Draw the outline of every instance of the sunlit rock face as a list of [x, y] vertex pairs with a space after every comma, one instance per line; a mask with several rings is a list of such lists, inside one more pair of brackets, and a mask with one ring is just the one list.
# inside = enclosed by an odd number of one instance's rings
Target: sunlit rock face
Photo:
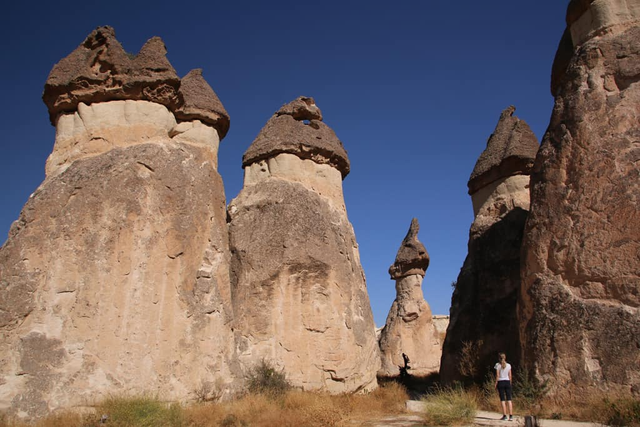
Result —
[[407, 234], [401, 245], [394, 263], [389, 270], [392, 279], [396, 281], [396, 298], [393, 303], [380, 336], [380, 344], [382, 365], [378, 375], [390, 377], [399, 375], [399, 366], [404, 366], [403, 353], [410, 359], [410, 369], [409, 374], [416, 376], [426, 376], [438, 372], [442, 348], [438, 332], [434, 324], [431, 310], [424, 298], [422, 290], [422, 284], [424, 276], [429, 264], [429, 257], [425, 247], [418, 239], [419, 222], [414, 218]]
[[522, 280], [523, 286], [519, 302], [520, 333], [522, 338], [522, 353], [526, 366], [541, 380], [549, 379], [553, 391], [572, 389], [618, 389], [640, 393], [640, 262], [640, 172], [638, 165], [640, 158], [640, 46], [639, 3], [635, 1], [598, 1], [571, 1], [567, 17], [568, 27], [556, 57], [552, 82], [555, 104], [550, 124], [536, 159], [531, 181], [531, 209], [524, 235]]
[[43, 94], [56, 130], [56, 142], [48, 161], [46, 179], [28, 200], [0, 253], [0, 410], [26, 418], [37, 417], [57, 408], [83, 406], [110, 394], [157, 392], [162, 399], [191, 400], [202, 381], [232, 381], [233, 373], [228, 237], [223, 183], [216, 169], [218, 143], [229, 124], [226, 113], [198, 69], [179, 80], [166, 58], [164, 45], [158, 37], [150, 40], [136, 57], [126, 56], [110, 27], [97, 28], [82, 44], [53, 68]]
[[376, 386], [376, 374], [380, 361], [372, 314], [355, 236], [344, 207], [341, 180], [350, 171], [346, 152], [335, 134], [322, 120], [322, 115], [312, 98], [301, 97], [279, 109], [268, 122], [244, 155], [245, 180], [243, 190], [229, 205], [230, 247], [232, 252], [231, 285], [236, 328], [237, 352], [244, 367], [250, 367], [262, 359], [266, 359], [283, 370], [294, 385], [307, 390], [319, 390], [336, 393], [370, 389]]
[[[479, 158], [468, 182], [475, 218], [471, 226], [467, 257], [458, 277], [452, 299], [449, 324], [443, 349], [440, 374], [444, 383], [467, 380], [482, 381], [495, 363], [498, 352], [505, 352], [513, 366], [518, 366], [520, 352], [516, 304], [520, 283], [520, 252], [523, 230], [529, 208], [529, 175], [538, 147], [537, 139], [527, 124], [514, 115], [515, 107], [510, 107], [503, 111], [495, 130], [488, 140], [486, 149]], [[470, 354], [463, 358], [464, 348]]]

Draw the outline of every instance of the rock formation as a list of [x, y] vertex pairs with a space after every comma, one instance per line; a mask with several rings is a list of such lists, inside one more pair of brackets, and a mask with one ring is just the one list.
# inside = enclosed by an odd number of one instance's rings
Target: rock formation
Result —
[[56, 130], [55, 145], [46, 165], [46, 179], [28, 201], [0, 253], [0, 409], [24, 417], [35, 417], [60, 407], [85, 405], [110, 393], [158, 392], [162, 398], [177, 400], [191, 398], [201, 381], [232, 378], [233, 337], [230, 322], [229, 254], [224, 189], [216, 168], [218, 143], [229, 127], [229, 118], [219, 100], [197, 69], [180, 80], [165, 56], [166, 48], [159, 38], [150, 39], [135, 57], [125, 53], [109, 26], [94, 30], [78, 48], [52, 68], [43, 96]]
[[389, 274], [396, 282], [396, 290], [397, 294], [387, 318], [385, 326], [381, 331], [380, 344], [382, 366], [378, 374], [382, 376], [390, 377], [399, 375], [399, 366], [404, 366], [403, 353], [409, 357], [411, 369], [409, 373], [415, 376], [425, 376], [438, 372], [440, 363], [441, 347], [439, 336], [434, 324], [430, 308], [424, 298], [422, 290], [422, 282], [429, 263], [429, 256], [424, 246], [418, 239], [419, 222], [414, 218], [411, 223], [410, 228], [399, 249], [394, 263], [389, 269]]
[[354, 232], [347, 218], [342, 191], [342, 179], [349, 173], [349, 161], [345, 150], [333, 131], [322, 120], [322, 115], [312, 98], [301, 97], [277, 110], [242, 157], [245, 174], [243, 190], [228, 206], [230, 222], [230, 246], [232, 253], [232, 298], [236, 317], [237, 351], [242, 364], [249, 366], [264, 358], [282, 368], [294, 385], [310, 390], [325, 390], [335, 393], [375, 388], [379, 358], [372, 314]]
[[531, 210], [524, 233], [521, 295], [518, 308], [523, 360], [540, 381], [549, 379], [552, 390], [597, 388], [631, 390], [640, 394], [640, 244], [640, 7], [636, 0], [574, 0], [568, 5], [567, 28], [553, 67], [552, 88], [555, 104], [550, 124], [537, 157], [531, 179]]
[[444, 383], [467, 379], [482, 381], [495, 363], [498, 351], [506, 352], [511, 363], [517, 366], [520, 354], [516, 313], [517, 296], [520, 285], [520, 251], [523, 230], [529, 208], [529, 175], [538, 147], [537, 139], [527, 124], [513, 115], [515, 108], [510, 107], [503, 111], [495, 130], [488, 140], [486, 149], [479, 158], [468, 182], [475, 217], [470, 229], [467, 257], [458, 277], [452, 299], [449, 324], [443, 350], [440, 374]]

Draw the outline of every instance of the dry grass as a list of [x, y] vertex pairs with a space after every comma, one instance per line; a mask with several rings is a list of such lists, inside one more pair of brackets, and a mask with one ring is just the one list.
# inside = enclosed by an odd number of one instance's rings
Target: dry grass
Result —
[[[311, 427], [338, 426], [348, 425], [349, 420], [362, 420], [374, 417], [403, 412], [408, 395], [403, 387], [395, 383], [389, 383], [370, 393], [355, 395], [332, 395], [291, 390], [283, 393], [250, 393], [238, 399], [226, 402], [207, 402], [184, 406], [162, 402], [152, 396], [111, 397], [96, 405], [95, 415], [80, 415], [70, 412], [65, 412], [52, 415], [40, 421], [35, 427], [75, 427], [98, 426], [100, 415], [108, 414], [109, 418], [105, 425], [113, 427], [129, 426], [192, 427], [242, 427], [246, 426], [259, 427], [277, 426], [282, 427], [307, 426]], [[0, 414], [0, 427], [26, 427], [27, 424], [9, 421]]]
[[62, 412], [58, 414], [53, 414], [42, 420], [33, 424], [28, 424], [18, 421], [14, 421], [3, 415], [0, 415], [0, 427], [25, 427], [29, 426], [40, 427], [82, 427], [94, 424], [88, 424], [84, 416], [71, 412]]
[[289, 391], [281, 395], [259, 394], [249, 394], [240, 399], [229, 402], [191, 406], [185, 409], [186, 426], [202, 427], [217, 426], [239, 427], [246, 426], [266, 427], [276, 425], [283, 427], [306, 426], [341, 426], [351, 419], [359, 419], [370, 418], [374, 415], [391, 414], [404, 411], [405, 401], [409, 398], [403, 387], [394, 383], [381, 387], [370, 393], [359, 395], [333, 395], [296, 391]]
[[468, 425], [473, 422], [477, 408], [476, 394], [472, 391], [466, 390], [462, 388], [452, 388], [450, 389], [441, 389], [429, 395], [422, 400], [425, 405], [425, 411], [424, 420], [427, 425], [444, 426], [451, 426]]
[[[640, 427], [640, 399], [628, 392], [608, 392], [586, 391], [558, 393], [552, 396], [540, 394], [534, 398], [519, 396], [516, 388], [513, 401], [514, 413], [522, 415], [534, 415], [546, 419], [557, 419], [592, 422], [612, 426], [619, 426]], [[501, 412], [498, 394], [494, 387], [494, 379], [488, 377], [482, 387], [476, 387], [469, 390], [474, 395], [480, 409], [496, 412]]]

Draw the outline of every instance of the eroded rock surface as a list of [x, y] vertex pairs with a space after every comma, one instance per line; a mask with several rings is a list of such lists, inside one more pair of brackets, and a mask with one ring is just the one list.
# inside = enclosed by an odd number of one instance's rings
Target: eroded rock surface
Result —
[[229, 117], [222, 104], [210, 87], [202, 78], [200, 70], [193, 70], [181, 80], [166, 57], [166, 47], [159, 37], [152, 38], [143, 46], [137, 55], [127, 53], [115, 37], [115, 31], [109, 25], [96, 29], [69, 55], [56, 64], [51, 71], [45, 85], [43, 99], [49, 110], [51, 122], [55, 125], [60, 114], [76, 112], [80, 103], [86, 104], [118, 100], [144, 100], [164, 105], [181, 119], [191, 120], [198, 119], [216, 128], [221, 138], [225, 136], [229, 126]]
[[372, 314], [355, 236], [347, 217], [342, 194], [341, 178], [349, 172], [346, 152], [332, 130], [321, 121], [322, 115], [311, 98], [302, 97], [280, 108], [269, 121], [244, 156], [245, 178], [243, 190], [228, 206], [230, 221], [230, 245], [232, 253], [232, 297], [235, 314], [238, 356], [247, 368], [264, 358], [282, 368], [294, 385], [310, 390], [322, 390], [336, 393], [375, 388], [379, 357]]
[[399, 375], [399, 366], [404, 366], [403, 353], [409, 357], [411, 370], [409, 374], [417, 376], [425, 376], [438, 372], [442, 348], [438, 332], [433, 322], [433, 317], [429, 306], [424, 298], [422, 290], [422, 282], [429, 263], [429, 256], [424, 245], [418, 240], [419, 222], [414, 217], [409, 230], [398, 251], [394, 264], [388, 269], [392, 279], [396, 280], [396, 298], [393, 303], [380, 336], [380, 343], [382, 366], [378, 375], [390, 377]]
[[[440, 376], [444, 383], [468, 379], [483, 381], [485, 376], [492, 368], [499, 351], [506, 352], [511, 364], [518, 366], [520, 350], [516, 309], [517, 296], [520, 286], [520, 251], [523, 230], [529, 208], [529, 176], [538, 147], [537, 139], [527, 124], [513, 115], [515, 108], [510, 107], [503, 111], [494, 132], [491, 136], [472, 173], [468, 186], [472, 200], [475, 217], [470, 229], [467, 257], [458, 277], [452, 299], [449, 324], [443, 349]], [[469, 349], [470, 357], [463, 357], [465, 347]]]
[[531, 210], [524, 235], [523, 252], [522, 290], [519, 303], [523, 356], [527, 366], [542, 380], [549, 379], [554, 391], [570, 388], [587, 389], [624, 389], [640, 393], [640, 283], [640, 77], [640, 4], [636, 1], [595, 0], [571, 2], [567, 19], [568, 28], [561, 49], [571, 45], [570, 55], [559, 54], [554, 65], [553, 90], [556, 99], [551, 121], [537, 157], [531, 179]]
[[29, 199], [0, 252], [0, 409], [29, 419], [59, 408], [85, 405], [109, 394], [157, 392], [162, 399], [177, 400], [195, 399], [194, 390], [204, 381], [233, 381], [233, 345], [226, 204], [222, 181], [216, 169], [219, 126], [202, 116], [177, 118], [166, 99], [148, 95], [166, 90], [180, 98], [180, 81], [164, 56], [164, 46], [160, 38], [151, 39], [133, 60], [126, 55], [108, 27], [95, 30], [79, 48], [53, 68], [43, 95], [57, 126], [55, 146], [47, 164], [47, 178]]

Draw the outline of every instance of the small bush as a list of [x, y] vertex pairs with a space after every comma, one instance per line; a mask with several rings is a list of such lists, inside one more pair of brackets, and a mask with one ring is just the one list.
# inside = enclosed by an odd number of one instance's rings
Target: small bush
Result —
[[461, 388], [439, 390], [423, 399], [426, 411], [424, 418], [426, 424], [440, 426], [449, 426], [466, 425], [472, 423], [477, 409], [477, 403], [473, 394]]
[[479, 340], [477, 341], [465, 341], [462, 343], [462, 347], [459, 354], [458, 370], [462, 376], [472, 379], [476, 377], [478, 373], [477, 368], [480, 355], [480, 351], [483, 345], [483, 340]]
[[255, 393], [272, 395], [276, 396], [281, 395], [292, 388], [283, 371], [279, 371], [269, 362], [264, 359], [262, 359], [259, 363], [248, 371], [246, 375], [247, 385], [248, 392]]
[[179, 427], [183, 425], [183, 418], [182, 407], [178, 404], [173, 404], [167, 405], [155, 397], [145, 396], [136, 396], [132, 397], [110, 397], [103, 401], [97, 408], [97, 414], [105, 414], [108, 416], [107, 423], [111, 427], [119, 426], [123, 427], [127, 426], [146, 427]]
[[619, 426], [637, 427], [640, 426], [640, 400], [632, 398], [623, 398], [612, 400], [605, 398], [600, 405], [597, 405], [600, 416], [599, 421], [606, 425], [618, 427]]
[[201, 403], [208, 402], [215, 402], [219, 401], [222, 397], [224, 393], [224, 383], [222, 379], [218, 378], [215, 382], [207, 381], [201, 381], [200, 385], [194, 389], [194, 393], [197, 402]]
[[534, 377], [529, 375], [528, 370], [521, 370], [516, 375], [513, 384], [514, 399], [518, 400], [518, 405], [530, 411], [536, 406], [540, 406], [543, 399], [548, 393], [549, 385], [547, 380], [541, 383]]

